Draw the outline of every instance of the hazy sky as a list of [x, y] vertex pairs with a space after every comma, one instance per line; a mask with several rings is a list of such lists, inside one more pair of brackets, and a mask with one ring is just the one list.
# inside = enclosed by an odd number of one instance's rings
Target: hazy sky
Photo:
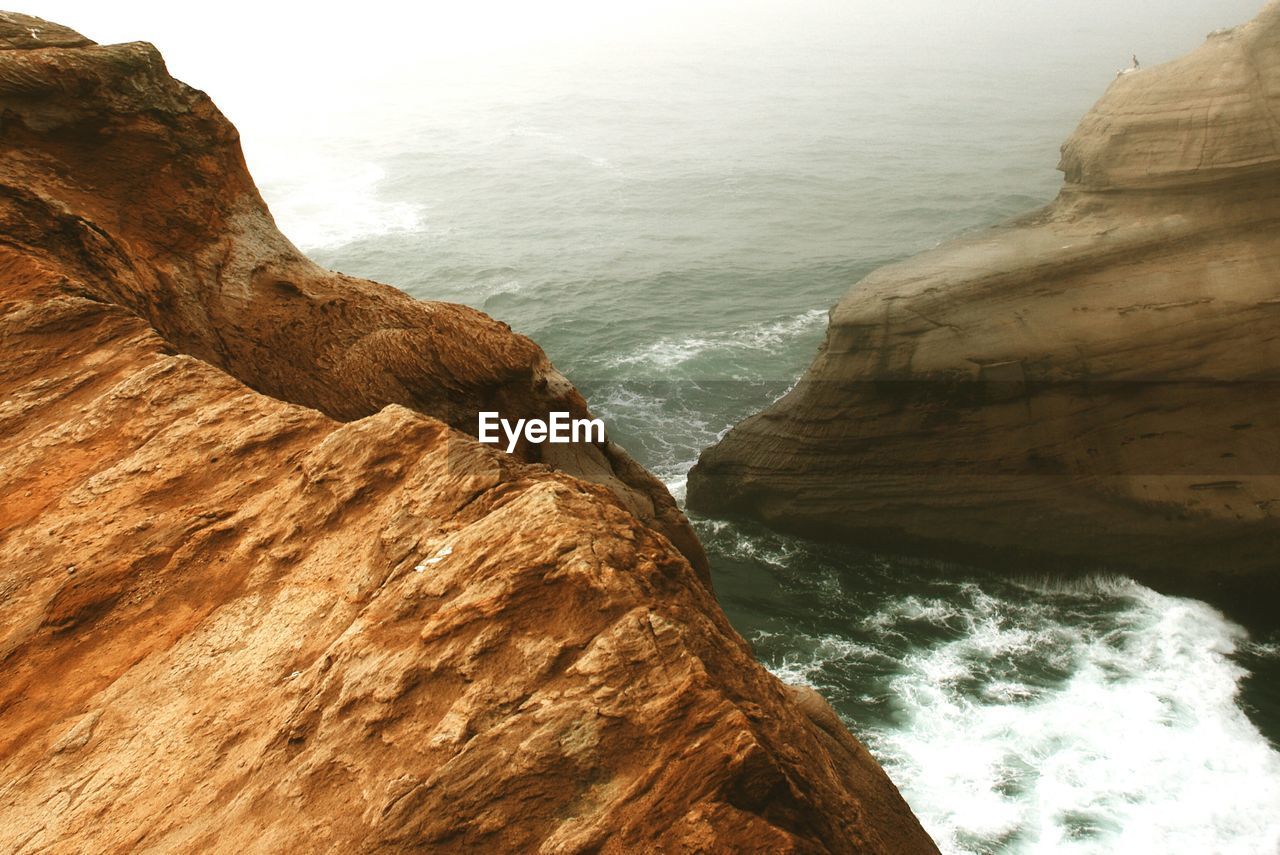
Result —
[[[462, 97], [468, 90], [488, 94], [533, 79], [527, 72], [553, 65], [562, 69], [555, 94], [572, 96], [600, 77], [601, 63], [629, 70], [689, 68], [688, 85], [698, 86], [698, 67], [721, 58], [767, 74], [827, 52], [813, 67], [840, 68], [845, 59], [875, 55], [891, 79], [898, 66], [948, 82], [948, 69], [998, 60], [1013, 76], [1035, 71], [1037, 80], [1062, 81], [1062, 89], [1099, 94], [1133, 51], [1148, 65], [1180, 55], [1199, 44], [1210, 30], [1247, 21], [1263, 6], [1263, 0], [736, 0], [647, 0], [643, 3], [590, 0], [491, 0], [487, 2], [363, 2], [290, 4], [233, 0], [199, 5], [163, 0], [32, 0], [20, 10], [68, 25], [101, 43], [146, 40], [159, 46], [173, 75], [207, 92], [240, 129], [248, 151], [286, 148], [278, 142], [330, 132], [360, 134], [363, 117], [385, 124], [410, 100], [420, 111], [435, 98]], [[1061, 97], [1050, 85], [1039, 97]], [[1076, 116], [1090, 102], [1070, 105]]]
[[1264, 0], [893, 0], [647, 0], [643, 3], [590, 0], [491, 0], [487, 2], [382, 2], [286, 4], [229, 0], [206, 6], [159, 0], [33, 0], [20, 10], [64, 23], [101, 42], [148, 40], [160, 47], [176, 76], [212, 93], [237, 96], [269, 82], [291, 84], [377, 81], [399, 70], [433, 61], [503, 61], [532, 57], [568, 57], [600, 51], [642, 54], [656, 50], [734, 45], [753, 47], [797, 38], [822, 43], [869, 39], [901, 44], [904, 53], [945, 50], [967, 43], [1008, 50], [1013, 62], [1020, 46], [1069, 30], [1093, 29], [1119, 61], [1131, 49], [1159, 61], [1171, 55], [1165, 46], [1183, 32], [1197, 40], [1209, 30], [1245, 21], [1262, 7]]

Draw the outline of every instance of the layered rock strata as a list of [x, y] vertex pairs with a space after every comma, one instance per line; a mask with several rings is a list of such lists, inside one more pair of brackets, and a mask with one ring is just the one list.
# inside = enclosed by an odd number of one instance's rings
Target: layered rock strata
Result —
[[746, 515], [794, 532], [1032, 572], [1082, 569], [1127, 571], [1165, 590], [1206, 596], [1245, 615], [1272, 615], [1280, 590], [1280, 232], [1280, 7], [1272, 3], [1250, 24], [1213, 34], [1202, 47], [1179, 61], [1120, 75], [1062, 148], [1063, 189], [1053, 204], [1024, 218], [875, 272], [853, 287], [831, 312], [828, 334], [816, 359], [791, 392], [706, 451], [689, 478], [689, 505], [708, 513]]
[[525, 416], [586, 406], [535, 345], [482, 314], [457, 306], [416, 302], [391, 288], [319, 270], [278, 234], [243, 165], [235, 132], [204, 95], [170, 78], [151, 45], [99, 46], [64, 28], [17, 14], [0, 14], [0, 802], [0, 850], [11, 852], [407, 851], [620, 852], [653, 851], [936, 852], [886, 775], [814, 692], [786, 687], [761, 668], [713, 600], [700, 547], [664, 488], [613, 445], [505, 454], [468, 437], [479, 407]]

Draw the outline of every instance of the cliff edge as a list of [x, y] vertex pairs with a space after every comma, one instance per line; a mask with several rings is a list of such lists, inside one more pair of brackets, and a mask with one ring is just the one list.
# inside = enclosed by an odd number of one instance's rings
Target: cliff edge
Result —
[[1010, 223], [874, 272], [850, 290], [832, 311], [826, 339], [813, 363], [790, 393], [707, 450], [689, 477], [689, 505], [706, 513], [746, 515], [797, 533], [1032, 572], [1106, 569], [1128, 572], [1163, 590], [1206, 597], [1241, 615], [1271, 620], [1280, 594], [1280, 401], [1275, 394], [1280, 373], [1280, 4], [1271, 3], [1249, 24], [1212, 34], [1203, 46], [1179, 61], [1120, 75], [1061, 149], [1065, 185], [1052, 205]]
[[418, 302], [390, 288], [318, 269], [278, 233], [243, 164], [235, 131], [204, 95], [172, 79], [150, 44], [102, 46], [42, 19], [0, 12], [0, 685], [0, 851], [105, 851], [936, 852], [886, 775], [814, 692], [783, 686], [755, 661], [714, 601], [699, 544], [665, 489], [612, 444], [521, 448], [512, 456], [470, 438], [479, 407], [522, 417], [587, 407], [534, 344], [480, 313], [455, 305]]

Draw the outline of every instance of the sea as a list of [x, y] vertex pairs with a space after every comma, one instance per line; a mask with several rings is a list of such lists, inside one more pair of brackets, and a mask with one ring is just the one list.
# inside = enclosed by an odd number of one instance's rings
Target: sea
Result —
[[[558, 34], [530, 17], [531, 43], [509, 26], [498, 50], [451, 51], [447, 34], [380, 64], [380, 39], [395, 39], [396, 20], [353, 21], [340, 50], [276, 41], [294, 77], [217, 94], [218, 69], [207, 71], [208, 87], [242, 131], [248, 162], [284, 233], [323, 266], [398, 286], [416, 297], [475, 306], [536, 340], [583, 393], [615, 439], [683, 499], [688, 468], [732, 425], [781, 396], [812, 360], [832, 305], [871, 270], [1045, 204], [1059, 189], [1058, 147], [1133, 55], [1146, 68], [1194, 49], [1209, 31], [1251, 18], [1261, 1], [867, 2], [721, 3], [717, 20], [670, 3], [655, 21], [640, 12]], [[1117, 574], [1061, 582], [1029, 565], [1018, 579], [787, 537], [752, 524], [694, 517], [724, 610], [765, 666], [784, 680], [817, 687], [885, 767], [929, 832], [947, 853], [1275, 853], [1280, 845], [1280, 637], [1250, 632], [1204, 602], [1164, 595]], [[335, 87], [299, 101], [309, 69]], [[357, 86], [321, 64], [366, 71]]]

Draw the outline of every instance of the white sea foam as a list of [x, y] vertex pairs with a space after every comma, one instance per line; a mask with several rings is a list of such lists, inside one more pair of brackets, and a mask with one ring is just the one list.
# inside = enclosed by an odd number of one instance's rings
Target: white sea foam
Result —
[[390, 201], [380, 197], [379, 188], [386, 176], [384, 168], [372, 163], [363, 163], [319, 155], [296, 155], [255, 165], [262, 192], [282, 232], [304, 251], [343, 246], [364, 238], [396, 233], [422, 231], [426, 224], [424, 205], [401, 201]]
[[[1076, 852], [1247, 853], [1276, 852], [1280, 846], [1280, 757], [1237, 704], [1238, 687], [1245, 671], [1229, 657], [1245, 640], [1245, 632], [1203, 603], [1164, 596], [1130, 583], [1123, 612], [1101, 625], [1053, 620], [1041, 605], [1019, 610], [972, 590], [959, 607], [940, 600], [905, 597], [872, 622], [889, 637], [900, 622], [925, 620], [942, 626], [959, 619], [967, 627], [960, 637], [907, 656], [889, 686], [900, 712], [900, 726], [865, 735], [923, 823], [946, 852]], [[1062, 667], [1066, 679], [1034, 685], [993, 669], [992, 663], [1039, 654], [1048, 668]], [[848, 653], [818, 646], [810, 663], [786, 662], [775, 670], [784, 678], [810, 678], [829, 656]]]
[[[785, 568], [795, 561], [803, 546], [800, 542], [786, 536], [767, 531], [751, 534], [747, 534], [737, 530], [732, 522], [724, 520], [703, 520], [703, 524], [708, 536], [716, 538], [716, 549], [738, 561], [757, 561], [779, 568]], [[818, 582], [826, 582], [825, 577]]]
[[1280, 644], [1263, 642], [1249, 642], [1244, 645], [1242, 649], [1261, 659], [1280, 659]]
[[[775, 664], [770, 665], [769, 670], [785, 682], [795, 685], [800, 684], [820, 689], [822, 684], [822, 671], [833, 667], [860, 668], [870, 662], [885, 662], [891, 659], [890, 654], [875, 646], [832, 635], [816, 637], [800, 633], [794, 633], [787, 636], [787, 645], [798, 645], [807, 652], [802, 656], [785, 656]], [[762, 631], [754, 634], [753, 641], [766, 643], [773, 633]]]
[[[661, 400], [649, 391], [618, 384], [591, 397], [592, 410], [614, 428], [625, 426], [640, 429], [652, 459], [664, 461], [650, 466], [650, 470], [663, 482], [677, 501], [684, 501], [687, 473], [696, 461], [699, 449], [710, 443], [710, 427], [704, 414], [696, 410], [674, 407], [669, 400]], [[654, 413], [661, 413], [662, 421], [655, 421]]]
[[664, 339], [649, 343], [610, 360], [611, 367], [639, 365], [662, 369], [675, 367], [709, 351], [725, 352], [742, 351], [774, 351], [792, 338], [816, 326], [828, 316], [826, 310], [816, 309], [785, 319], [750, 326], [718, 334]]

